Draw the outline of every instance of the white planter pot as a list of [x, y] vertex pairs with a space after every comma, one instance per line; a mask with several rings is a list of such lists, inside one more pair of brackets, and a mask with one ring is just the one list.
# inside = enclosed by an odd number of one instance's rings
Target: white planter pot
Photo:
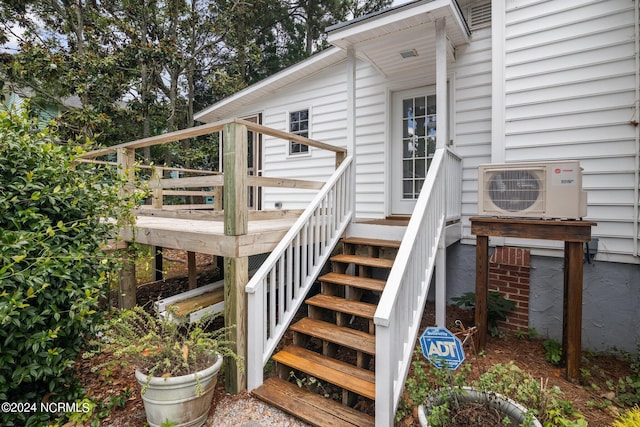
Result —
[[[496, 409], [502, 414], [509, 417], [512, 421], [511, 425], [516, 426], [520, 426], [526, 419], [527, 409], [513, 400], [495, 393], [488, 393], [465, 387], [462, 392], [459, 398], [468, 401], [478, 403], [483, 403], [488, 401], [490, 406]], [[419, 405], [418, 412], [419, 421], [422, 427], [429, 427], [430, 425], [427, 420], [426, 416], [428, 409], [425, 405]], [[527, 427], [542, 427], [542, 424], [534, 417]]]
[[176, 427], [192, 427], [201, 426], [206, 420], [211, 404], [217, 379], [217, 375], [224, 360], [219, 356], [214, 365], [196, 373], [182, 376], [165, 378], [155, 377], [149, 377], [136, 369], [136, 378], [144, 391], [142, 397], [148, 424], [152, 427], [158, 427], [168, 420]]

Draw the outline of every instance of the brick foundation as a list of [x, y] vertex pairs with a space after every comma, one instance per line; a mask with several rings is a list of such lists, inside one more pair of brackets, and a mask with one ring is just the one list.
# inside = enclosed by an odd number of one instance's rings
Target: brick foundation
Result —
[[506, 321], [498, 321], [498, 327], [518, 331], [528, 332], [530, 283], [530, 249], [511, 247], [497, 247], [490, 259], [489, 266], [489, 291], [498, 291], [504, 297], [515, 302], [516, 306], [512, 312], [508, 313]]

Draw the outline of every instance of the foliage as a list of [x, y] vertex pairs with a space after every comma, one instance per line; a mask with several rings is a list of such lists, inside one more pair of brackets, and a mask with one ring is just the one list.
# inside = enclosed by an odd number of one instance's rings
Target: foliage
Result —
[[[73, 163], [83, 151], [80, 145], [61, 145], [55, 131], [27, 118], [27, 114], [2, 111], [0, 117], [0, 207], [3, 214], [0, 218], [0, 353], [0, 401], [37, 401], [50, 394], [50, 399], [70, 402], [79, 397], [80, 387], [74, 383], [71, 368], [86, 336], [92, 333], [101, 319], [101, 309], [107, 289], [109, 273], [117, 260], [102, 250], [109, 238], [116, 237], [117, 223], [100, 220], [105, 217], [122, 218], [132, 205], [125, 200], [121, 203], [118, 197], [120, 182], [114, 171], [101, 171]], [[28, 414], [0, 414], [3, 425], [38, 423], [48, 414], [39, 413], [26, 420]]]
[[131, 361], [136, 368], [146, 375], [159, 377], [178, 376], [193, 373], [213, 365], [218, 357], [230, 357], [241, 360], [232, 349], [232, 342], [224, 337], [230, 332], [231, 327], [212, 328], [213, 318], [205, 316], [201, 321], [186, 324], [160, 316], [150, 314], [141, 307], [137, 306], [131, 309], [121, 311], [106, 324], [103, 331], [104, 339], [101, 348], [112, 351], [116, 359], [124, 358]]
[[[55, 105], [60, 114], [54, 118], [67, 139], [78, 133], [91, 136], [101, 144], [110, 145], [193, 126], [194, 112], [300, 61], [326, 45], [324, 30], [327, 25], [375, 11], [391, 4], [391, 0], [326, 0], [311, 2], [256, 0], [251, 2], [195, 0], [191, 1], [117, 0], [98, 2], [91, 0], [66, 1], [60, 0], [0, 1], [0, 43], [8, 42], [9, 36], [18, 44], [17, 52], [0, 56], [0, 82], [6, 81], [15, 90], [25, 90], [43, 106]], [[177, 165], [170, 156], [152, 158], [149, 150], [144, 150], [146, 163]]]
[[405, 392], [396, 415], [396, 420], [400, 420], [410, 413], [411, 408], [425, 402], [432, 402], [427, 418], [431, 426], [447, 426], [461, 407], [457, 397], [464, 393], [463, 387], [468, 385], [487, 394], [489, 399], [496, 393], [514, 400], [528, 409], [529, 415], [534, 416], [545, 426], [563, 426], [586, 427], [586, 422], [581, 415], [573, 411], [571, 403], [561, 399], [562, 394], [558, 387], [549, 387], [542, 381], [538, 382], [525, 372], [512, 363], [495, 365], [480, 374], [476, 381], [469, 381], [470, 365], [465, 364], [456, 372], [437, 368], [431, 364], [428, 365], [417, 347], [412, 364], [412, 372], [405, 383]]
[[611, 427], [640, 427], [640, 409], [637, 405], [632, 408], [626, 411], [617, 419], [611, 424]]
[[562, 348], [561, 344], [557, 341], [552, 339], [544, 340], [542, 344], [545, 350], [545, 360], [546, 360], [556, 366], [560, 364], [562, 357]]
[[[497, 322], [506, 320], [506, 314], [512, 311], [515, 307], [515, 302], [504, 298], [498, 291], [493, 291], [488, 293], [487, 308], [487, 316], [489, 332], [493, 336], [497, 336], [498, 334]], [[455, 305], [461, 308], [475, 308], [476, 298], [475, 292], [467, 292], [460, 296], [451, 298]]]
[[620, 378], [613, 388], [609, 380], [607, 383], [611, 389], [615, 391], [616, 395], [614, 402], [619, 405], [624, 406], [628, 406], [637, 405], [640, 400], [640, 344], [635, 354], [633, 354], [626, 352], [622, 352], [623, 357], [630, 362], [631, 374], [623, 378]]

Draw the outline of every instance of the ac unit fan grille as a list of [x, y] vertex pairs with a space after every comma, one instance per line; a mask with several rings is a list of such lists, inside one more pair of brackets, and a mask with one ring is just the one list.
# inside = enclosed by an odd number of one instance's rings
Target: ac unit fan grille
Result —
[[514, 212], [526, 210], [533, 206], [539, 199], [541, 191], [541, 184], [534, 174], [529, 171], [523, 170], [505, 170], [491, 175], [488, 181], [488, 191], [489, 197], [492, 203], [499, 208], [505, 211]]

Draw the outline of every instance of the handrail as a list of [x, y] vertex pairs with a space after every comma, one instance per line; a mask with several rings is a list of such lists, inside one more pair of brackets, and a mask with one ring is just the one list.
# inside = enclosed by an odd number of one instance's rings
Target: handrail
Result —
[[330, 151], [343, 155], [347, 152], [345, 148], [331, 145], [302, 136], [274, 129], [245, 120], [235, 118], [193, 127], [124, 143], [91, 151], [80, 157], [83, 159], [89, 159], [117, 152], [120, 149], [134, 149], [147, 147], [210, 134], [222, 131], [225, 125], [232, 123], [246, 126], [248, 130], [274, 137], [301, 143], [310, 146]]
[[[456, 173], [455, 162], [459, 166], [460, 160], [447, 148], [440, 148], [436, 151], [412, 215], [406, 230], [374, 317], [376, 328], [376, 426], [384, 426], [393, 425], [393, 418], [403, 389], [429, 288], [439, 252], [445, 250], [444, 239], [448, 206], [452, 205], [447, 200], [450, 171]], [[459, 177], [459, 173], [452, 174]]]
[[[235, 137], [227, 134], [225, 129], [242, 128], [244, 133], [251, 131], [276, 138], [292, 141], [336, 153], [335, 166], [339, 166], [346, 156], [346, 148], [328, 144], [298, 135], [268, 127], [242, 119], [235, 118], [141, 139], [92, 151], [80, 157], [79, 162], [121, 167], [121, 161], [131, 165], [127, 168], [122, 168], [121, 172], [130, 183], [131, 188], [135, 187], [133, 171], [124, 169], [131, 169], [135, 162], [135, 150], [137, 149], [219, 132], [222, 140]], [[213, 190], [214, 204], [191, 204], [189, 208], [222, 211], [224, 179], [222, 172], [187, 169], [149, 165], [136, 165], [135, 168], [145, 168], [153, 170], [148, 189], [152, 190], [151, 205], [157, 209], [163, 209], [163, 198], [168, 195], [208, 197]], [[261, 187], [280, 187], [317, 190], [323, 187], [324, 182], [287, 178], [256, 176], [249, 176], [242, 179], [243, 185]], [[200, 176], [166, 179], [162, 178], [162, 172], [167, 170], [194, 173]], [[97, 157], [118, 152], [118, 162], [96, 160]], [[230, 139], [225, 146], [236, 143]], [[198, 191], [191, 190], [198, 187], [202, 189]], [[246, 156], [246, 154], [235, 153], [241, 156]], [[168, 189], [179, 189], [166, 191]]]
[[351, 184], [353, 163], [352, 157], [347, 157], [338, 168], [244, 288], [248, 295], [247, 383], [249, 392], [263, 383], [263, 368], [317, 277], [353, 216], [354, 203]]

